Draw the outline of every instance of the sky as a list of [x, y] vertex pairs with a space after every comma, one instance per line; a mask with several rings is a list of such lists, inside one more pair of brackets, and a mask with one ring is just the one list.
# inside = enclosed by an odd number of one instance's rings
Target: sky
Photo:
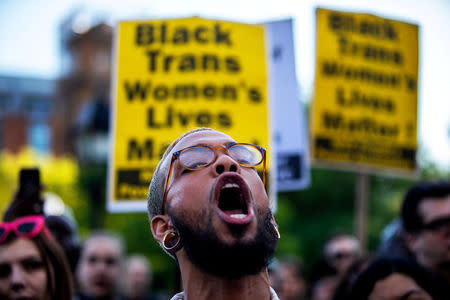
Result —
[[73, 11], [79, 9], [80, 24], [90, 16], [101, 18], [113, 25], [117, 20], [196, 16], [251, 23], [271, 21], [291, 17], [294, 21], [294, 37], [297, 75], [300, 86], [302, 101], [307, 102], [313, 93], [315, 24], [315, 7], [321, 7], [346, 11], [370, 13], [419, 25], [419, 58], [418, 125], [419, 157], [426, 157], [437, 164], [442, 170], [450, 170], [450, 83], [448, 82], [450, 66], [450, 0], [444, 0], [376, 0], [331, 0], [327, 1], [307, 0], [229, 0], [225, 1], [203, 0], [121, 0], [91, 0], [87, 1], [73, 0], [0, 0], [0, 75], [56, 78], [60, 71], [60, 45], [59, 24]]

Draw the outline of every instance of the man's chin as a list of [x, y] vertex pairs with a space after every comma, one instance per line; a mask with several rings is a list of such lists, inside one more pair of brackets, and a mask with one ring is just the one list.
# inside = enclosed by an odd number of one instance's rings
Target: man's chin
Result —
[[93, 288], [92, 295], [97, 299], [102, 299], [107, 298], [107, 296], [111, 294], [111, 291], [112, 287], [101, 286], [97, 286]]
[[255, 221], [247, 225], [232, 225], [225, 223], [220, 220], [216, 223], [213, 222], [212, 227], [215, 233], [216, 232], [215, 236], [219, 239], [224, 243], [231, 246], [237, 243], [241, 243], [245, 244], [248, 243], [252, 243], [258, 234], [258, 223], [255, 218]]
[[245, 227], [235, 227], [227, 225], [224, 229], [225, 234], [216, 234], [217, 229], [210, 220], [205, 228], [195, 228], [189, 224], [184, 223], [185, 217], [171, 214], [172, 220], [180, 235], [186, 254], [192, 263], [206, 272], [212, 275], [225, 278], [237, 278], [258, 273], [267, 266], [275, 251], [277, 239], [270, 222], [271, 218], [270, 212], [265, 214], [258, 211], [256, 228], [252, 233]]

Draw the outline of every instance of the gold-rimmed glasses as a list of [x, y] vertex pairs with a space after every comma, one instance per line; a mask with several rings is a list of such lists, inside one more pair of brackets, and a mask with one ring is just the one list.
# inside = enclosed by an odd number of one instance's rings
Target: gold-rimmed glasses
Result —
[[248, 167], [255, 167], [263, 162], [263, 183], [265, 187], [266, 154], [266, 150], [262, 147], [256, 145], [244, 143], [233, 143], [224, 147], [222, 146], [212, 147], [205, 145], [199, 145], [188, 147], [173, 153], [166, 182], [164, 196], [162, 203], [162, 210], [165, 211], [165, 203], [168, 191], [169, 183], [175, 160], [178, 160], [182, 167], [189, 170], [200, 170], [207, 167], [216, 161], [218, 157], [217, 150], [221, 149], [241, 166]]

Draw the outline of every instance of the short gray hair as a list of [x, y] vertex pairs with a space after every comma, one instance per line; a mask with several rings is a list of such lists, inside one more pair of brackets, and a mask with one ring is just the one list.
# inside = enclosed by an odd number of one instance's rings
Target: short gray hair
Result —
[[85, 246], [93, 241], [97, 240], [98, 239], [107, 239], [112, 241], [116, 243], [119, 251], [120, 251], [120, 259], [122, 259], [125, 254], [126, 250], [126, 248], [125, 243], [123, 239], [120, 235], [110, 231], [99, 229], [92, 231], [86, 238], [83, 243], [83, 245], [82, 252], [79, 254], [83, 255]]
[[157, 166], [153, 174], [151, 182], [149, 186], [149, 190], [147, 198], [147, 205], [149, 220], [151, 221], [154, 216], [164, 214], [162, 203], [164, 195], [164, 190], [167, 177], [168, 169], [170, 165], [166, 159], [169, 155], [173, 149], [182, 139], [191, 134], [201, 131], [211, 131], [215, 130], [210, 128], [204, 127], [200, 127], [186, 132], [180, 136], [168, 146]]

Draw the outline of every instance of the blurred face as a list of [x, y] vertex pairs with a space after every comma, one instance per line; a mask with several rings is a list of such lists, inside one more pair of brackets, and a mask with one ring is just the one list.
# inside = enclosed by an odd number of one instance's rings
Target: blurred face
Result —
[[427, 228], [427, 224], [436, 223], [437, 220], [442, 220], [450, 218], [450, 195], [443, 199], [438, 199], [428, 198], [421, 202], [418, 208], [423, 220], [424, 228], [417, 234], [415, 236], [413, 243], [413, 250], [416, 254], [419, 261], [424, 265], [433, 269], [448, 269], [450, 266], [450, 224], [448, 221], [440, 224], [440, 225]]
[[279, 272], [280, 280], [281, 285], [280, 290], [278, 293], [280, 300], [299, 300], [304, 299], [306, 292], [306, 284], [303, 278], [298, 277], [293, 269], [286, 266], [282, 266], [278, 271]]
[[96, 237], [87, 241], [87, 242], [84, 246], [76, 272], [76, 278], [81, 292], [89, 296], [96, 298], [103, 297], [107, 297], [115, 294], [116, 288], [119, 278], [120, 273], [121, 247], [117, 241], [108, 237]]
[[333, 296], [335, 292], [338, 282], [338, 277], [336, 276], [331, 276], [320, 279], [318, 282], [317, 281], [312, 292], [312, 300], [329, 300], [333, 299]]
[[399, 299], [406, 300], [432, 300], [431, 296], [426, 292], [411, 278], [404, 274], [394, 273], [379, 281], [375, 284], [374, 288], [368, 298], [368, 300], [395, 300]]
[[[175, 161], [167, 195], [168, 211], [171, 218], [181, 237], [187, 255], [195, 264], [207, 269], [212, 272], [220, 272], [224, 268], [237, 265], [234, 269], [238, 271], [248, 266], [255, 272], [259, 271], [264, 266], [254, 266], [252, 260], [262, 253], [273, 249], [259, 249], [263, 247], [274, 248], [276, 243], [275, 235], [270, 230], [271, 215], [265, 188], [255, 168], [241, 166], [226, 153], [224, 149], [218, 149], [216, 161], [204, 169], [192, 171], [187, 170]], [[214, 131], [200, 131], [187, 136], [177, 144], [172, 152], [196, 145], [206, 145], [212, 147], [225, 147], [236, 142], [225, 134]], [[265, 254], [258, 258], [260, 264], [265, 265]], [[254, 255], [246, 254], [244, 249], [254, 249]], [[229, 270], [221, 275], [232, 276], [234, 271]], [[231, 256], [231, 252], [235, 258], [223, 259], [227, 256]], [[220, 259], [212, 255], [226, 255]], [[241, 252], [237, 251], [235, 246], [240, 247]], [[241, 263], [240, 257], [248, 263]], [[212, 265], [217, 262], [222, 265]], [[227, 249], [220, 254], [218, 252]]]
[[50, 300], [50, 296], [48, 292], [48, 277], [43, 260], [36, 245], [30, 239], [18, 238], [12, 242], [4, 245], [0, 245], [0, 299], [23, 299]]
[[148, 295], [150, 286], [151, 278], [151, 273], [148, 266], [144, 263], [138, 260], [133, 260], [129, 262], [126, 268], [124, 276], [125, 291], [124, 292], [128, 299], [144, 299]]
[[339, 237], [333, 240], [327, 245], [325, 255], [330, 264], [340, 273], [343, 274], [358, 257], [360, 253], [359, 241], [352, 237], [344, 237]]

